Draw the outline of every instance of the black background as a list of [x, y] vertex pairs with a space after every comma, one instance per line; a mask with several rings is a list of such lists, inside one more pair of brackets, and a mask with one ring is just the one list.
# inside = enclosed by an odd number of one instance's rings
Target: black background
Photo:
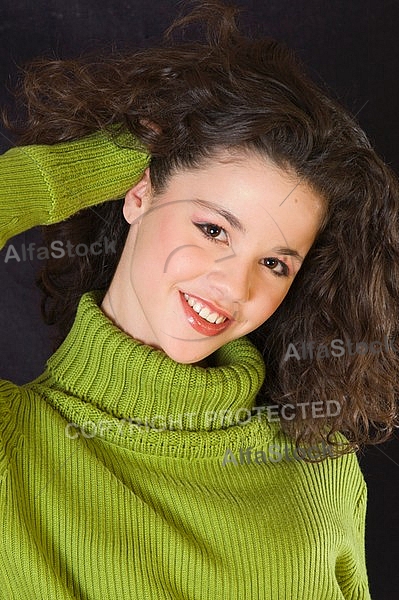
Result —
[[[237, 0], [236, 5], [246, 9], [241, 20], [253, 30], [283, 40], [298, 52], [314, 78], [327, 84], [332, 92], [358, 119], [377, 150], [395, 171], [399, 174], [399, 151], [397, 140], [399, 129], [399, 52], [397, 38], [399, 19], [399, 0], [359, 1], [272, 0], [267, 2], [252, 0]], [[2, 105], [13, 103], [10, 90], [15, 83], [17, 68], [36, 56], [68, 58], [96, 48], [124, 48], [150, 45], [157, 40], [179, 11], [179, 3], [172, 0], [102, 0], [101, 4], [94, 0], [28, 0], [2, 0], [0, 7], [0, 101]], [[38, 293], [34, 285], [34, 276], [41, 262], [4, 262], [5, 250], [0, 253], [0, 284], [2, 289], [0, 304], [0, 377], [22, 384], [39, 375], [51, 351], [49, 330], [41, 322]], [[399, 597], [399, 446], [396, 439], [387, 444], [369, 449], [359, 458], [369, 489], [366, 547], [368, 569], [373, 600], [393, 600]], [[40, 240], [38, 230], [33, 230], [12, 239], [16, 249], [22, 244]], [[0, 151], [6, 150], [11, 144], [5, 132], [0, 129]]]

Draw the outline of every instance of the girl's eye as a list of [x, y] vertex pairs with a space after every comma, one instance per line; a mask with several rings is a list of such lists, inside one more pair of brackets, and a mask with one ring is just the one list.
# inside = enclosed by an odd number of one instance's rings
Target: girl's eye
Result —
[[268, 257], [264, 259], [263, 264], [270, 269], [274, 271], [272, 272], [277, 276], [288, 276], [289, 272], [289, 269], [286, 263], [274, 257]]
[[194, 223], [201, 231], [205, 236], [207, 238], [215, 241], [219, 241], [224, 243], [228, 243], [228, 239], [227, 232], [223, 228], [215, 224], [209, 223]]

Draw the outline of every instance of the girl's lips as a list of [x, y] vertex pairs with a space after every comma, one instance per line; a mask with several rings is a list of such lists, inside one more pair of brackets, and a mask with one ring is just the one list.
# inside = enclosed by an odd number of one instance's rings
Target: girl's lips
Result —
[[230, 324], [232, 320], [227, 314], [208, 303], [198, 298], [198, 301], [206, 305], [215, 312], [226, 317], [226, 320], [222, 323], [218, 324], [209, 322], [204, 319], [190, 307], [182, 292], [180, 292], [181, 301], [182, 301], [183, 308], [190, 324], [197, 332], [207, 336], [214, 336], [224, 331]]

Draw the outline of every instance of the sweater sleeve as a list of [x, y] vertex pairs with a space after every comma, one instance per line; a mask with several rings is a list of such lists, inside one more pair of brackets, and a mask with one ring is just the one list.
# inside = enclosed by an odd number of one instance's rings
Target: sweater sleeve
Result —
[[345, 457], [352, 469], [346, 472], [345, 495], [348, 502], [344, 527], [346, 542], [342, 548], [342, 552], [336, 564], [336, 575], [341, 587], [345, 600], [370, 600], [365, 550], [365, 532], [367, 501], [367, 486], [358, 464], [357, 458], [353, 453]]
[[356, 547], [358, 552], [359, 577], [357, 586], [353, 591], [350, 597], [354, 600], [357, 598], [364, 598], [365, 600], [369, 600], [370, 596], [368, 581], [366, 562], [365, 540], [366, 534], [366, 522], [367, 500], [367, 487], [365, 481], [361, 488], [360, 497], [356, 505], [354, 515], [354, 535]]
[[360, 566], [359, 573], [360, 573], [358, 587], [351, 597], [356, 598], [362, 598], [369, 600], [370, 596], [366, 563], [365, 546], [365, 529], [366, 521], [367, 499], [367, 489], [365, 481], [361, 489], [360, 497], [357, 503], [354, 514], [355, 528], [355, 535], [356, 543], [359, 553], [358, 557]]
[[39, 225], [49, 225], [63, 220], [82, 209], [107, 201], [123, 197], [127, 190], [138, 181], [149, 163], [149, 156], [144, 149], [135, 149], [119, 146], [104, 132], [98, 132], [79, 140], [49, 145], [36, 145], [15, 147], [0, 156], [0, 250], [9, 238], [30, 228]]

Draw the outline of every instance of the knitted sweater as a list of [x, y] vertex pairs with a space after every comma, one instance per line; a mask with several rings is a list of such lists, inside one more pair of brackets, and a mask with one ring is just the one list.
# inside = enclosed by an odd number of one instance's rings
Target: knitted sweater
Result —
[[[261, 413], [248, 417], [265, 374], [262, 357], [246, 338], [233, 341], [214, 353], [212, 368], [178, 364], [164, 354], [133, 339], [113, 325], [100, 309], [101, 292], [90, 292], [81, 298], [75, 322], [64, 343], [49, 360], [43, 376], [20, 388], [7, 381], [0, 382], [0, 597], [5, 600], [276, 600], [369, 600], [364, 551], [366, 486], [354, 454], [332, 459], [326, 449], [325, 460], [313, 464], [300, 459], [278, 423]], [[149, 159], [137, 151], [119, 149], [102, 134], [71, 144], [13, 149], [0, 158], [0, 235], [2, 242], [28, 226], [60, 220], [84, 206], [120, 196], [136, 181]]]

